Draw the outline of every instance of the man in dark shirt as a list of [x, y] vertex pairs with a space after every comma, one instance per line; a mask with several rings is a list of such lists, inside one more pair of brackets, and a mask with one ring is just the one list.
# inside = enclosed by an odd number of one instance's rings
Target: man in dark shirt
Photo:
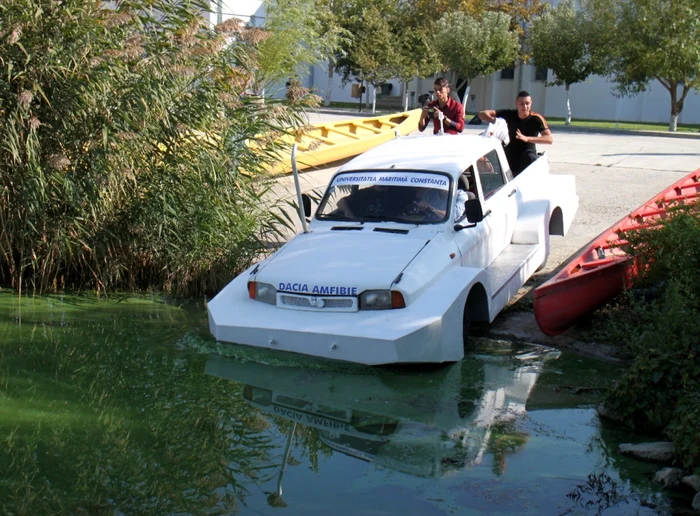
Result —
[[478, 112], [478, 116], [481, 120], [491, 123], [497, 118], [502, 118], [506, 120], [509, 131], [510, 142], [505, 148], [505, 153], [513, 175], [516, 176], [538, 158], [535, 144], [550, 144], [554, 141], [552, 134], [544, 117], [531, 110], [533, 100], [527, 91], [521, 91], [516, 97], [516, 109], [492, 110], [486, 110]]
[[424, 131], [432, 118], [433, 122], [433, 133], [438, 134], [440, 130], [439, 112], [442, 112], [444, 116], [442, 121], [443, 127], [443, 132], [451, 134], [456, 134], [461, 133], [464, 127], [464, 112], [462, 104], [450, 97], [450, 86], [448, 81], [444, 78], [437, 78], [434, 83], [434, 91], [436, 99], [426, 104], [423, 108], [418, 127], [421, 132]]

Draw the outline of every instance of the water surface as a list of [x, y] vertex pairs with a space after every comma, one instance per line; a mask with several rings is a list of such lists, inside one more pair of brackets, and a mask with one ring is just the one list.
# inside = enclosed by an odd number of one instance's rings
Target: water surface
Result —
[[601, 426], [593, 407], [617, 371], [607, 365], [537, 347], [485, 341], [461, 363], [438, 367], [368, 368], [219, 344], [210, 337], [203, 305], [178, 306], [156, 297], [110, 297], [48, 296], [18, 300], [15, 295], [0, 294], [0, 512], [11, 514], [87, 513], [98, 514], [238, 513], [243, 514], [548, 514], [657, 514], [688, 503], [674, 500], [649, 482], [656, 468], [616, 454], [617, 443], [641, 438]]

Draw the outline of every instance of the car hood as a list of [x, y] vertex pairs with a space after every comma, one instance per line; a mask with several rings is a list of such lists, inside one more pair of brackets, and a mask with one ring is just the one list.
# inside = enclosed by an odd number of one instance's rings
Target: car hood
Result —
[[431, 237], [430, 233], [422, 232], [418, 235], [385, 233], [372, 231], [367, 228], [360, 231], [351, 231], [320, 233], [306, 233], [298, 235], [267, 261], [255, 277], [256, 281], [274, 285], [278, 290], [308, 294], [347, 295], [356, 295], [367, 289], [387, 289], [406, 266], [425, 246]]

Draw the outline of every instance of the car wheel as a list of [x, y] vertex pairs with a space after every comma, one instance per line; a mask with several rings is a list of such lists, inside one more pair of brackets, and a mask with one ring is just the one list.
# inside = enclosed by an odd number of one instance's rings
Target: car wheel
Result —
[[469, 312], [469, 306], [468, 302], [465, 304], [462, 323], [463, 343], [464, 351], [467, 352], [469, 348], [469, 335], [471, 327], [471, 320]]

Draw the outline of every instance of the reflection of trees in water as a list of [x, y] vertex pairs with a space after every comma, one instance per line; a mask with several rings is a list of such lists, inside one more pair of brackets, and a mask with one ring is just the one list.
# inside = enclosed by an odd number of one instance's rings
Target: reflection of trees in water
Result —
[[511, 454], [516, 452], [524, 447], [528, 441], [530, 436], [528, 433], [517, 430], [515, 422], [511, 421], [494, 424], [491, 428], [491, 433], [488, 445], [488, 449], [491, 453], [493, 458], [492, 470], [495, 475], [500, 476], [504, 474], [506, 469], [506, 460], [507, 454]]
[[268, 469], [273, 445], [263, 420], [242, 401], [241, 386], [202, 373], [206, 357], [173, 352], [177, 340], [184, 337], [186, 325], [182, 311], [152, 303], [78, 303], [53, 309], [41, 303], [36, 311], [25, 310], [20, 326], [14, 315], [0, 319], [0, 327], [10, 328], [3, 344], [0, 376], [0, 438], [3, 442], [0, 459], [3, 480], [0, 484], [0, 512], [41, 514], [86, 512], [161, 513], [214, 511], [235, 512], [248, 493], [248, 485], [273, 477], [277, 470]]
[[624, 503], [626, 505], [629, 497], [628, 489], [620, 484], [607, 474], [603, 472], [589, 474], [586, 482], [579, 485], [566, 495], [578, 505], [590, 511], [596, 511], [596, 515], [600, 515], [606, 510]]
[[[301, 425], [297, 425], [294, 431], [294, 447], [300, 454], [299, 458], [291, 456], [287, 463], [291, 465], [297, 465], [298, 459], [306, 458], [309, 462], [309, 466], [313, 473], [317, 473], [319, 466], [319, 458], [326, 458], [331, 456], [332, 452], [320, 439], [317, 430], [311, 427]], [[285, 434], [289, 432], [293, 423], [280, 417], [275, 417], [275, 423], [281, 433]]]
[[484, 390], [484, 370], [483, 363], [473, 357], [467, 356], [463, 360], [461, 368], [462, 378], [459, 389], [458, 408], [458, 413], [461, 418], [465, 418], [471, 416], [478, 408], [479, 402]]

